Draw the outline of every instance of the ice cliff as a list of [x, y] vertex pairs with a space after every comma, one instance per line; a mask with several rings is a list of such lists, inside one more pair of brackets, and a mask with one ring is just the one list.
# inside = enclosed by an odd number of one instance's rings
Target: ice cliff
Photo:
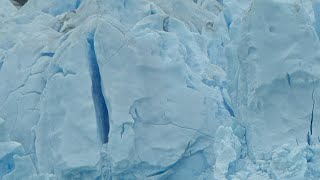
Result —
[[65, 179], [96, 180], [242, 180], [256, 180], [279, 179], [283, 180], [320, 179], [320, 47], [320, 0], [66, 0], [30, 0], [20, 8], [13, 0], [0, 0], [0, 180], [61, 180]]

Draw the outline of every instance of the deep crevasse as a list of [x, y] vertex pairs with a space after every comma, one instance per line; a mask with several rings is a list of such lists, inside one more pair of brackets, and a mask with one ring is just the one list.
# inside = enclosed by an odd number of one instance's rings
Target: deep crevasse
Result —
[[18, 11], [9, 1], [1, 0], [0, 8], [0, 179], [160, 179], [316, 179], [320, 178], [319, 92], [319, 68], [318, 1], [252, 0], [231, 1], [199, 0], [74, 0], [70, 1], [30, 0]]

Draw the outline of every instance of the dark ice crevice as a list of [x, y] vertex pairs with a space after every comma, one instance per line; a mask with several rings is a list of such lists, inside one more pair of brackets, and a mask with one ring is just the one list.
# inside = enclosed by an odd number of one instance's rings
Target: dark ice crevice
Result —
[[89, 61], [90, 71], [92, 83], [92, 93], [95, 109], [97, 121], [100, 133], [100, 137], [103, 143], [107, 143], [108, 141], [109, 127], [110, 129], [109, 120], [109, 114], [107, 105], [103, 94], [101, 78], [100, 72], [95, 51], [94, 42], [94, 33], [92, 33], [88, 40], [87, 40], [90, 46], [89, 55]]

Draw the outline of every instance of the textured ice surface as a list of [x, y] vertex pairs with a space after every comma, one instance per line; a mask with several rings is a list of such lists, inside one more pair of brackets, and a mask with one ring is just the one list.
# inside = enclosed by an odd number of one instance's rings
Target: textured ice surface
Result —
[[200, 180], [209, 179], [259, 180], [268, 179], [320, 179], [320, 114], [318, 110], [320, 99], [319, 84], [320, 70], [320, 47], [318, 35], [320, 31], [320, 1], [280, 0], [111, 0], [72, 0], [64, 1], [42, 0], [30, 0], [19, 10], [7, 0], [0, 0], [0, 179], [58, 180], [62, 179], [105, 180], [117, 179], [126, 180], [145, 179]]

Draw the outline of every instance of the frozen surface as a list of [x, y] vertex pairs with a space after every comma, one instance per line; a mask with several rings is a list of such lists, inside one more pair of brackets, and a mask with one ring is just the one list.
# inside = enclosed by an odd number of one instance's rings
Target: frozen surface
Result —
[[119, 0], [72, 0], [64, 1], [42, 0], [30, 0], [18, 10], [9, 0], [0, 0], [0, 179], [58, 180], [62, 179], [105, 180], [118, 179], [125, 180], [142, 179], [159, 180], [164, 179], [181, 180], [228, 179], [232, 180], [297, 179], [320, 179], [320, 114], [318, 110], [320, 103], [319, 79], [320, 75], [320, 47], [318, 35], [320, 31], [320, 1], [280, 0]]

